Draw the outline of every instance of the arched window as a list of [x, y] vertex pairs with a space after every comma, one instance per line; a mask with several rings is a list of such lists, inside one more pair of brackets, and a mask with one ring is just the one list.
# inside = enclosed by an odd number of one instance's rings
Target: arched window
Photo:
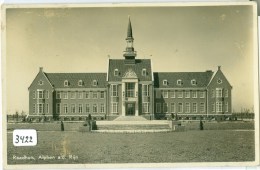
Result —
[[182, 80], [180, 79], [177, 80], [177, 85], [182, 85]]
[[93, 86], [97, 86], [98, 83], [97, 80], [93, 80]]
[[197, 83], [195, 79], [192, 79], [191, 82], [192, 85], [196, 85]]
[[83, 81], [81, 80], [78, 81], [78, 86], [82, 86], [83, 85]]

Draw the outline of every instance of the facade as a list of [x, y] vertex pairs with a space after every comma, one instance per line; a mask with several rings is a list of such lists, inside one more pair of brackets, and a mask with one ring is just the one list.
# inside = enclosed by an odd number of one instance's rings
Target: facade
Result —
[[184, 119], [191, 119], [199, 117], [204, 117], [220, 115], [230, 115], [232, 111], [231, 94], [232, 87], [221, 70], [220, 65], [216, 72], [211, 71], [199, 72], [153, 72], [152, 67], [152, 63], [150, 59], [136, 59], [136, 52], [133, 46], [133, 38], [131, 22], [129, 18], [126, 41], [127, 45], [123, 55], [124, 59], [109, 59], [107, 73], [45, 73], [41, 67], [39, 72], [29, 87], [29, 116], [33, 118], [45, 116], [49, 119], [70, 120], [84, 120], [89, 114], [96, 119], [113, 119], [119, 116], [142, 116], [151, 119], [155, 119], [164, 118], [172, 114], [177, 114]]

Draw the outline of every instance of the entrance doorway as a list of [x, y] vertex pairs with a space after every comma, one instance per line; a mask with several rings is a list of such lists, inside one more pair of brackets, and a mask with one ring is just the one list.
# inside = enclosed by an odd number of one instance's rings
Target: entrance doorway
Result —
[[135, 103], [127, 103], [126, 106], [126, 116], [134, 116], [135, 114]]

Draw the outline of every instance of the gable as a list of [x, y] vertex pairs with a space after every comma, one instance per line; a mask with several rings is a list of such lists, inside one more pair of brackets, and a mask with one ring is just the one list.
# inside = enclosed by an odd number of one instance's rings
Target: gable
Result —
[[218, 70], [212, 78], [210, 82], [209, 81], [209, 86], [211, 87], [216, 86], [220, 86], [232, 88], [231, 84], [229, 82], [223, 73], [220, 68]]
[[40, 71], [38, 73], [31, 84], [28, 88], [29, 90], [32, 89], [38, 89], [45, 88], [43, 89], [49, 88], [53, 88], [53, 87], [50, 82], [48, 78], [46, 76], [44, 72]]

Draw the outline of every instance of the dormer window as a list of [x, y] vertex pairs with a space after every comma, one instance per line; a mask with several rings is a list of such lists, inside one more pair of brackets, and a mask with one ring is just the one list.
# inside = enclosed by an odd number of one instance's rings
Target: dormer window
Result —
[[65, 79], [64, 84], [65, 87], [69, 86], [69, 83], [67, 79], [66, 81]]
[[142, 69], [142, 76], [146, 76], [147, 74], [147, 73], [146, 69]]
[[114, 72], [114, 76], [118, 76], [119, 74], [119, 73], [118, 69], [115, 69]]
[[192, 85], [196, 85], [197, 83], [195, 79], [192, 79], [191, 82]]
[[182, 80], [180, 79], [177, 80], [177, 85], [182, 85]]
[[43, 81], [41, 80], [39, 80], [38, 83], [39, 85], [43, 85]]
[[163, 85], [168, 85], [168, 81], [167, 80], [163, 80]]
[[83, 85], [83, 81], [81, 80], [78, 81], [78, 86], [82, 86]]
[[97, 80], [93, 80], [93, 86], [97, 86]]

